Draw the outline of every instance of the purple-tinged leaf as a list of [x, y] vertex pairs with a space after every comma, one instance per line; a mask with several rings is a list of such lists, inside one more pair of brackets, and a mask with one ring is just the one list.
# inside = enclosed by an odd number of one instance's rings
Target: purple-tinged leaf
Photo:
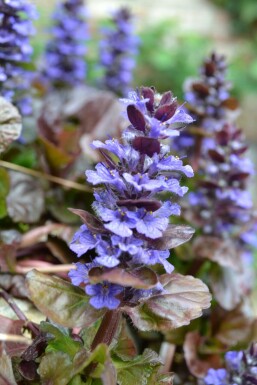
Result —
[[256, 340], [257, 322], [252, 310], [247, 308], [246, 306], [242, 305], [229, 312], [225, 311], [221, 314], [220, 319], [220, 323], [216, 328], [214, 337], [223, 344], [228, 347], [232, 347], [236, 345], [241, 342], [244, 342], [244, 344], [250, 344], [250, 342]]
[[209, 307], [211, 297], [207, 287], [201, 280], [193, 278], [192, 276], [184, 276], [177, 274], [165, 274], [160, 277], [160, 282], [163, 286], [164, 290], [164, 294], [153, 295], [152, 297], [141, 300], [139, 305], [132, 308], [127, 306], [123, 307], [123, 311], [130, 316], [134, 324], [139, 330], [146, 331], [152, 330], [165, 331], [177, 328], [184, 325], [188, 325], [190, 321], [201, 316], [202, 314], [202, 310]]
[[158, 250], [162, 250], [171, 249], [177, 247], [191, 239], [195, 231], [194, 229], [189, 226], [177, 225], [169, 225], [167, 229], [164, 232], [162, 237], [155, 240], [149, 240], [149, 241], [152, 246], [153, 247]]
[[104, 314], [104, 310], [98, 311], [93, 308], [89, 303], [89, 299], [81, 288], [74, 286], [68, 282], [53, 276], [52, 277], [36, 271], [37, 270], [32, 270], [27, 275], [27, 285], [31, 300], [40, 311], [53, 321], [63, 326], [72, 328], [77, 327], [86, 327], [93, 323]]
[[173, 96], [171, 91], [168, 91], [163, 94], [161, 99], [159, 105], [160, 106], [164, 105], [169, 104], [172, 102], [172, 98]]
[[160, 142], [157, 140], [152, 138], [144, 137], [137, 137], [133, 140], [132, 144], [133, 148], [138, 151], [142, 154], [149, 155], [147, 156], [152, 157], [155, 153], [159, 154], [160, 152]]
[[186, 362], [191, 374], [198, 378], [202, 378], [206, 375], [207, 371], [211, 368], [219, 368], [222, 364], [220, 356], [217, 354], [210, 354], [200, 355], [199, 352], [201, 347], [204, 343], [204, 338], [200, 336], [200, 334], [196, 331], [187, 333], [185, 339], [183, 349], [184, 347], [184, 353]]
[[108, 231], [104, 228], [102, 224], [95, 216], [88, 212], [84, 210], [78, 209], [68, 208], [70, 209], [68, 210], [77, 215], [81, 218], [83, 222], [88, 228], [92, 233], [107, 233]]
[[102, 269], [97, 267], [93, 268], [89, 271], [89, 279], [91, 283], [97, 283], [105, 281], [116, 284], [124, 286], [133, 287], [139, 289], [149, 289], [155, 287], [158, 282], [157, 276], [155, 272], [149, 268], [145, 267], [135, 268], [130, 271], [123, 270], [125, 269], [117, 268], [109, 269], [105, 271]]
[[[5, 317], [2, 315], [0, 315], [0, 333], [3, 334], [11, 334], [18, 335], [22, 336], [22, 330], [24, 326], [25, 322], [26, 321], [19, 320], [15, 320]], [[12, 342], [6, 341], [5, 344], [5, 348], [6, 352], [10, 357], [19, 355], [28, 347], [28, 343], [24, 342]]]
[[134, 106], [136, 105], [129, 105], [127, 108], [127, 114], [129, 119], [131, 123], [134, 128], [140, 131], [145, 132], [146, 123], [145, 120], [144, 115]]
[[228, 311], [235, 309], [243, 298], [244, 294], [240, 284], [240, 273], [236, 272], [234, 268], [229, 267], [213, 266], [209, 274], [209, 282], [214, 296], [216, 300], [222, 308]]
[[193, 247], [194, 255], [199, 258], [206, 258], [210, 260], [219, 264], [220, 266], [229, 267], [237, 271], [241, 271], [242, 265], [240, 262], [240, 255], [239, 251], [234, 243], [231, 239], [222, 239], [217, 237], [211, 236], [203, 235], [197, 237], [193, 243]]

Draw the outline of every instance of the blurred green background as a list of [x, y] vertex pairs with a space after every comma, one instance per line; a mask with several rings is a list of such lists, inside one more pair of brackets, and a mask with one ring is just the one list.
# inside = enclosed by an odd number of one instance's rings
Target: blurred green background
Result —
[[[142, 41], [135, 76], [135, 85], [155, 85], [160, 92], [170, 88], [182, 99], [183, 95], [182, 86], [186, 76], [197, 76], [198, 68], [206, 54], [214, 50], [227, 56], [230, 65], [228, 75], [234, 85], [232, 93], [239, 98], [242, 108], [242, 113], [239, 123], [245, 130], [250, 142], [257, 143], [255, 124], [257, 120], [256, 96], [257, 84], [257, 0], [159, 0], [155, 2], [148, 0], [87, 0], [89, 15], [90, 33], [91, 37], [88, 43], [88, 84], [93, 83], [98, 73], [96, 65], [98, 53], [97, 43], [100, 37], [99, 32], [100, 27], [113, 9], [123, 5], [129, 6], [134, 13], [136, 26]], [[40, 16], [36, 23], [38, 33], [34, 39], [35, 55], [38, 61], [48, 36], [48, 29], [51, 22], [50, 18], [55, 2], [54, 0], [35, 0]]]

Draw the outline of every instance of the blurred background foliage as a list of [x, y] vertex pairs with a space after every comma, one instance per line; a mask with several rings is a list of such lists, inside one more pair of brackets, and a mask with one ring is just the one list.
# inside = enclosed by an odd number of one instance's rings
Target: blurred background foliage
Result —
[[[141, 15], [135, 14], [139, 34], [141, 38], [141, 46], [139, 52], [138, 63], [135, 73], [134, 85], [143, 84], [158, 85], [158, 90], [163, 91], [168, 87], [172, 88], [175, 94], [182, 98], [182, 85], [185, 78], [189, 76], [197, 76], [197, 69], [208, 52], [216, 48], [217, 42], [194, 31], [189, 30], [181, 31], [180, 22], [174, 19], [156, 21], [150, 25], [142, 23]], [[257, 86], [257, 12], [256, 0], [205, 0], [206, 3], [213, 3], [227, 13], [230, 24], [231, 36], [231, 52], [228, 52], [230, 65], [229, 76], [234, 85], [234, 95], [241, 99], [248, 93], [255, 93]], [[87, 57], [88, 67], [88, 75], [87, 82], [93, 85], [99, 74], [99, 69], [97, 65], [98, 57], [98, 44], [100, 37], [100, 28], [107, 22], [107, 18], [101, 20], [89, 11], [89, 20], [91, 35], [88, 45], [88, 53]], [[38, 61], [49, 35], [48, 31], [51, 24], [51, 17], [54, 1], [50, 1], [47, 7], [39, 0], [37, 5], [40, 15], [36, 23], [36, 27], [39, 32], [34, 38], [33, 43], [35, 51], [34, 56]], [[130, 4], [125, 1], [121, 4]]]

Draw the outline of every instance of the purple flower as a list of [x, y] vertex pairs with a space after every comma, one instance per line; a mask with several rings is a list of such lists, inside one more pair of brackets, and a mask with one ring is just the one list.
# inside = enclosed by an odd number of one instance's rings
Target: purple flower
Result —
[[95, 248], [99, 242], [99, 238], [97, 235], [93, 235], [88, 229], [86, 225], [82, 225], [78, 231], [74, 234], [72, 241], [70, 244], [70, 249], [77, 254], [78, 257], [80, 257], [87, 252], [87, 251]]
[[233, 369], [238, 371], [240, 369], [240, 365], [243, 357], [243, 352], [241, 351], [230, 351], [225, 354], [225, 358], [227, 366], [231, 367]]
[[[216, 369], [218, 370], [213, 369], [209, 369], [207, 374], [204, 379], [206, 385], [230, 385], [229, 381], [228, 383], [227, 373], [226, 369]], [[231, 385], [233, 385], [232, 383]]]
[[88, 283], [88, 272], [91, 267], [91, 265], [84, 264], [77, 262], [79, 263], [75, 263], [76, 269], [72, 269], [68, 274], [69, 278], [70, 278], [73, 285], [78, 286], [82, 283]]
[[28, 115], [32, 112], [31, 103], [31, 99], [27, 91], [31, 88], [32, 73], [24, 68], [24, 63], [30, 63], [33, 50], [30, 44], [30, 38], [34, 33], [34, 29], [31, 21], [37, 17], [34, 6], [25, 0], [9, 1], [0, 0], [1, 15], [0, 16], [0, 59], [1, 63], [0, 76], [0, 91], [2, 96], [16, 105], [22, 115]]
[[93, 184], [94, 185], [106, 183], [110, 184], [117, 188], [117, 189], [122, 191], [125, 187], [124, 183], [119, 174], [116, 170], [112, 170], [108, 168], [107, 168], [104, 164], [100, 163], [96, 165], [96, 171], [92, 171], [90, 170], [86, 171], [86, 174], [88, 182]]
[[115, 234], [121, 236], [127, 237], [132, 235], [132, 230], [130, 230], [136, 226], [136, 214], [127, 210], [126, 208], [120, 208], [116, 210], [111, 210], [107, 208], [102, 208], [100, 213], [99, 214], [104, 222], [108, 222], [110, 223], [104, 225], [107, 229], [111, 231]]
[[135, 65], [135, 61], [134, 57], [137, 52], [137, 48], [140, 40], [134, 34], [134, 28], [132, 22], [132, 16], [127, 8], [122, 8], [114, 13], [112, 21], [113, 26], [108, 28], [103, 29], [104, 38], [100, 43], [100, 63], [105, 72], [102, 81], [103, 87], [120, 95], [124, 95], [128, 92], [132, 79], [132, 71]]
[[123, 287], [116, 285], [104, 282], [100, 284], [88, 285], [87, 285], [85, 289], [86, 293], [91, 296], [90, 301], [89, 301], [91, 305], [97, 309], [106, 308], [110, 309], [110, 310], [114, 309], [118, 307], [120, 303], [120, 300], [115, 297], [123, 291]]
[[53, 15], [53, 20], [54, 24], [51, 30], [52, 38], [47, 45], [45, 55], [44, 64], [41, 73], [41, 78], [50, 88], [67, 87], [78, 85], [85, 80], [86, 74], [86, 65], [85, 61], [86, 47], [85, 43], [88, 38], [88, 30], [86, 22], [85, 24], [86, 9], [82, 0], [65, 0], [57, 5], [56, 9]]
[[150, 212], [144, 209], [139, 209], [136, 213], [137, 218], [136, 229], [140, 234], [143, 234], [148, 237], [153, 239], [160, 238], [162, 235], [163, 231], [165, 231], [168, 225], [169, 221], [168, 219], [170, 215], [180, 215], [180, 208], [176, 203], [172, 204], [169, 202], [165, 202], [162, 207], [158, 210], [154, 212]]
[[[79, 256], [94, 248], [95, 252], [90, 254], [96, 267], [100, 268], [106, 275], [102, 283], [86, 285], [86, 293], [91, 296], [90, 304], [98, 309], [105, 307], [112, 309], [118, 307], [120, 302], [115, 295], [120, 294], [125, 302], [136, 301], [141, 297], [146, 297], [162, 291], [162, 285], [157, 281], [155, 287], [150, 290], [139, 290], [135, 287], [130, 287], [124, 280], [124, 287], [115, 285], [107, 282], [108, 277], [120, 276], [125, 271], [132, 273], [134, 268], [138, 269], [144, 266], [149, 266], [154, 270], [156, 265], [161, 264], [169, 275], [173, 270], [173, 266], [168, 262], [169, 250], [159, 250], [153, 246], [158, 244], [157, 239], [162, 237], [169, 224], [169, 217], [173, 215], [180, 215], [180, 206], [174, 201], [173, 194], [183, 196], [188, 188], [180, 185], [181, 175], [194, 176], [191, 166], [184, 166], [182, 160], [176, 157], [168, 155], [169, 147], [161, 141], [164, 137], [163, 130], [174, 130], [171, 123], [166, 123], [174, 116], [174, 121], [181, 116], [179, 124], [183, 125], [189, 119], [186, 114], [182, 113], [171, 93], [167, 92], [161, 97], [157, 96], [152, 88], [144, 87], [129, 96], [133, 99], [126, 100], [127, 105], [127, 114], [130, 124], [123, 134], [123, 144], [112, 138], [103, 143], [99, 141], [93, 141], [93, 147], [100, 150], [105, 162], [97, 164], [95, 170], [86, 171], [87, 181], [95, 186], [101, 185], [94, 192], [95, 200], [92, 207], [96, 215], [95, 219], [90, 216], [88, 226], [83, 225], [79, 231], [75, 234], [70, 247]], [[163, 192], [172, 192], [170, 200], [161, 201], [159, 195]], [[159, 131], [151, 129], [150, 124], [157, 121], [164, 125]], [[78, 272], [70, 274], [75, 283], [80, 283], [82, 279]]]
[[134, 175], [132, 175], [128, 173], [124, 173], [123, 176], [126, 181], [128, 184], [133, 186], [136, 191], [144, 191], [142, 190], [155, 192], [159, 190], [160, 190], [161, 187], [165, 187], [165, 182], [164, 180], [152, 179], [149, 178], [148, 174], [144, 174], [138, 173]]

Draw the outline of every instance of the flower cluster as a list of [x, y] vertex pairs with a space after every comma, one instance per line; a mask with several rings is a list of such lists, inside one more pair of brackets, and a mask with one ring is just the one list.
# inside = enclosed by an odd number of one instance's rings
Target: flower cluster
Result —
[[48, 44], [46, 48], [44, 67], [42, 71], [42, 79], [53, 87], [68, 87], [72, 85], [77, 85], [86, 78], [86, 65], [85, 61], [86, 47], [85, 43], [88, 38], [88, 28], [86, 22], [85, 24], [86, 10], [83, 0], [67, 0], [58, 4], [53, 16], [54, 25], [51, 30], [52, 35], [52, 39]]
[[[137, 277], [142, 267], [160, 264], [170, 274], [174, 268], [167, 260], [170, 251], [158, 246], [158, 241], [163, 236], [169, 225], [169, 216], [180, 214], [180, 206], [173, 200], [186, 194], [187, 188], [180, 185], [181, 176], [193, 177], [193, 172], [190, 166], [184, 166], [180, 159], [169, 154], [169, 146], [162, 141], [179, 134], [177, 128], [191, 122], [192, 118], [178, 105], [176, 100], [169, 91], [161, 96], [151, 88], [142, 87], [140, 91], [131, 92], [128, 99], [121, 100], [127, 105], [126, 112], [130, 124], [124, 132], [122, 143], [115, 139], [110, 139], [103, 143], [99, 141], [93, 141], [93, 148], [98, 149], [105, 161], [96, 165], [95, 171], [90, 170], [86, 172], [88, 182], [96, 186], [104, 186], [95, 189], [93, 207], [96, 217], [88, 213], [79, 211], [85, 223], [74, 236], [70, 247], [79, 257], [91, 250], [95, 250], [95, 254], [90, 252], [91, 262], [85, 264], [77, 263], [76, 270], [72, 270], [69, 275], [74, 285], [85, 284], [85, 292], [91, 296], [90, 303], [96, 308], [106, 307], [110, 309], [117, 307], [122, 302], [135, 301], [140, 297], [150, 295], [154, 289], [161, 292], [162, 288], [157, 278], [151, 290], [141, 290], [133, 288], [133, 282], [129, 279], [126, 284], [126, 273]], [[161, 200], [162, 192], [170, 192], [172, 199]], [[113, 280], [114, 273], [119, 275], [122, 270], [123, 280]]]
[[252, 162], [243, 155], [247, 149], [242, 132], [231, 124], [225, 124], [220, 131], [216, 132], [213, 139], [215, 147], [208, 150], [203, 164], [200, 170], [204, 176], [199, 183], [199, 187], [197, 191], [189, 194], [189, 202], [194, 214], [195, 221], [202, 227], [203, 233], [219, 236], [222, 234], [225, 237], [234, 233], [240, 233], [242, 228], [251, 220], [252, 209], [253, 205], [251, 195], [247, 189], [247, 184], [248, 178], [254, 171]]
[[126, 95], [132, 82], [132, 71], [135, 65], [135, 55], [137, 52], [139, 41], [138, 37], [134, 33], [134, 27], [132, 21], [132, 16], [129, 10], [124, 7], [113, 14], [113, 27], [105, 28], [103, 31], [105, 37], [100, 44], [100, 63], [104, 70], [104, 76], [102, 81], [103, 87], [119, 95]]
[[209, 369], [209, 370], [204, 380], [205, 385], [255, 385], [257, 382], [257, 344], [255, 343], [250, 347], [248, 351], [231, 351], [226, 353], [225, 357], [226, 365], [226, 369]]
[[29, 115], [31, 112], [31, 100], [26, 91], [30, 88], [30, 83], [32, 79], [32, 73], [22, 67], [31, 60], [32, 50], [29, 39], [34, 32], [32, 21], [36, 16], [36, 12], [34, 6], [25, 0], [0, 0], [0, 92], [2, 96], [16, 105], [20, 111], [22, 115]]
[[213, 143], [212, 140], [208, 138], [208, 135], [220, 129], [223, 125], [229, 119], [233, 120], [236, 115], [231, 112], [237, 109], [237, 104], [235, 99], [231, 98], [229, 93], [230, 83], [226, 80], [227, 64], [224, 56], [213, 53], [203, 64], [203, 65], [200, 69], [200, 79], [193, 79], [189, 78], [185, 83], [185, 99], [188, 103], [190, 112], [195, 121], [196, 126], [201, 128], [202, 132], [199, 130], [199, 139], [197, 136], [190, 134], [190, 130], [185, 130], [174, 142], [176, 148], [181, 149], [187, 149], [196, 146], [198, 141], [205, 137], [203, 148], [209, 147], [209, 142]]

